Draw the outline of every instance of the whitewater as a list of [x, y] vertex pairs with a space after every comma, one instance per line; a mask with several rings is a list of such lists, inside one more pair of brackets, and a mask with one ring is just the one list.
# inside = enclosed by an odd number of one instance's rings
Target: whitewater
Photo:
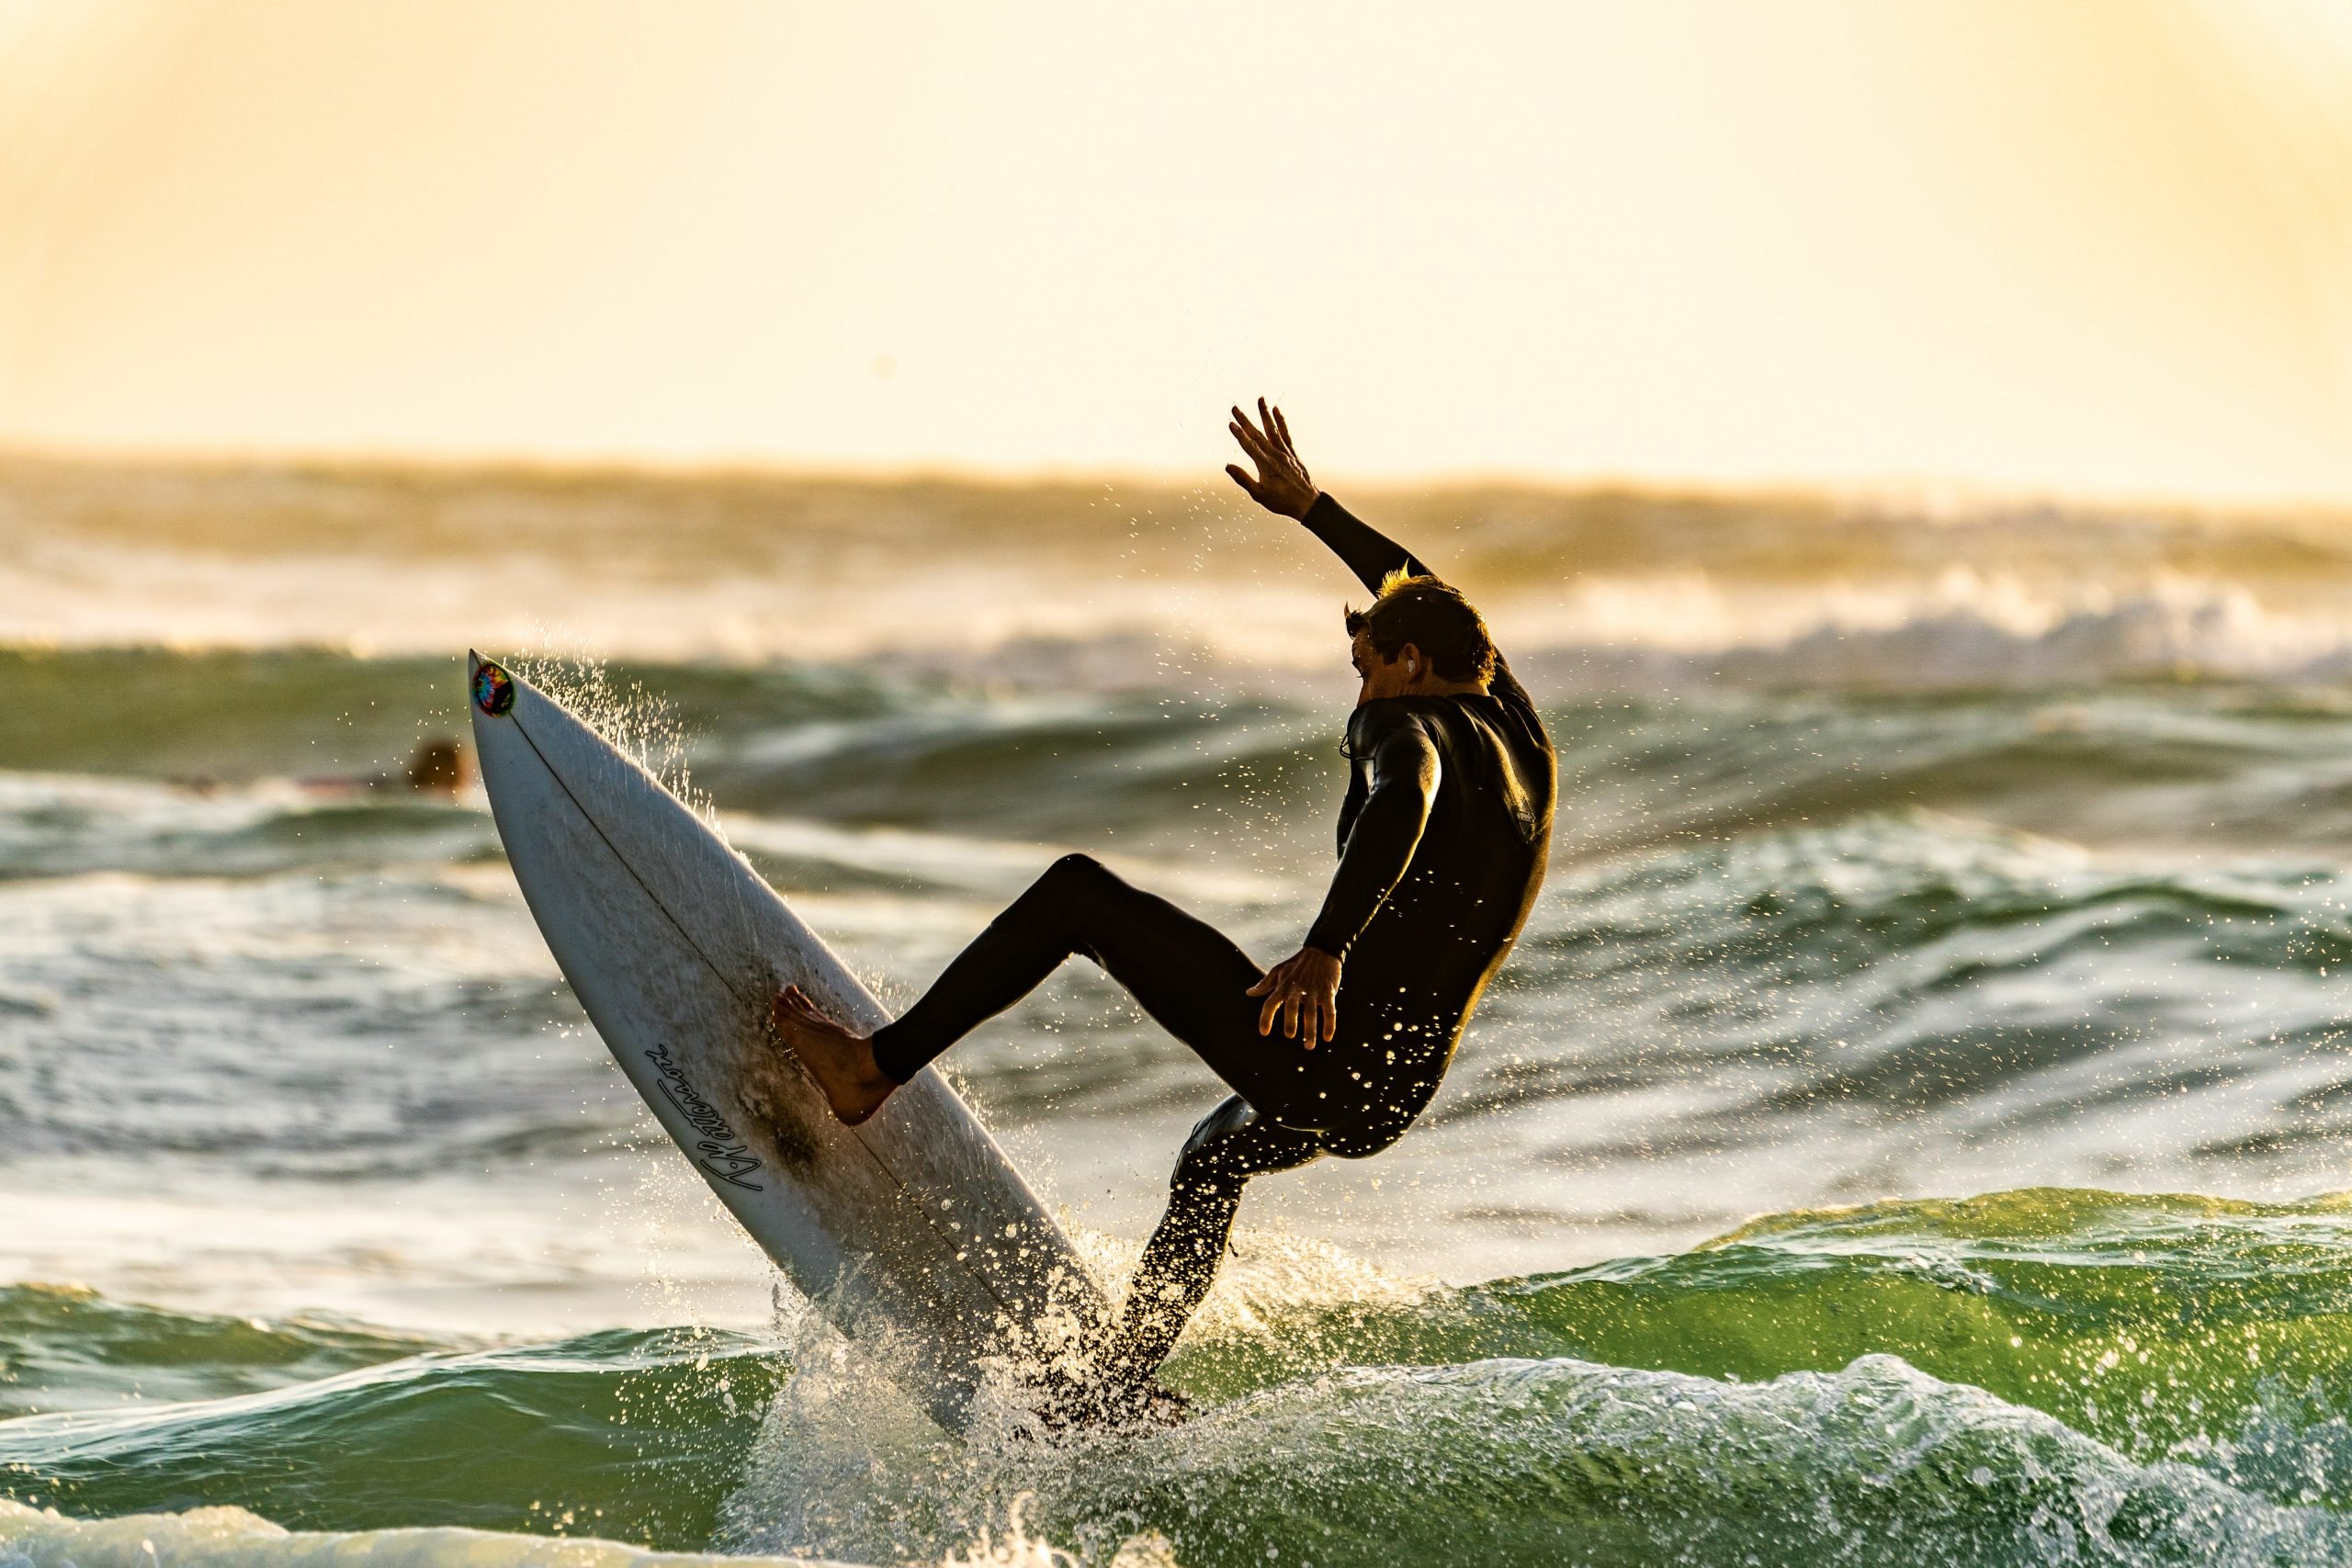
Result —
[[[2352, 1120], [2341, 988], [2352, 953], [2352, 536], [2344, 518], [1962, 500], [1474, 490], [1348, 496], [1485, 604], [1561, 747], [1561, 824], [1547, 890], [1434, 1108], [1394, 1151], [1257, 1182], [1219, 1289], [1168, 1371], [1204, 1408], [1187, 1428], [1037, 1450], [980, 1427], [944, 1438], [829, 1337], [674, 1158], [572, 1003], [519, 900], [481, 798], [381, 787], [427, 739], [463, 734], [462, 649], [518, 656], [695, 795], [881, 997], [899, 1006], [1057, 853], [1083, 849], [1216, 922], [1263, 961], [1294, 948], [1328, 877], [1345, 710], [1344, 573], [1241, 503], [1182, 487], [354, 468], [122, 468], [10, 458], [0, 477], [0, 1562], [639, 1562], [690, 1554], [859, 1562], [2332, 1563], [2352, 1557], [2352, 1209], [2342, 1154]], [[956, 1054], [957, 1082], [1117, 1287], [1159, 1206], [1176, 1146], [1219, 1088], [1095, 973], [1075, 964]]]

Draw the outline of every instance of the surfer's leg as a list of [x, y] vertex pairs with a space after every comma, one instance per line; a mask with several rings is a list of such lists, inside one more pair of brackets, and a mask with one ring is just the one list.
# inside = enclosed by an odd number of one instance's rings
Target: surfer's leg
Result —
[[875, 1062], [886, 1075], [903, 1083], [976, 1025], [1012, 1005], [1074, 953], [1091, 957], [1130, 991], [1155, 1020], [1193, 1049], [1232, 1087], [1260, 1102], [1254, 1090], [1272, 1089], [1270, 1075], [1254, 1068], [1256, 1002], [1244, 995], [1263, 973], [1229, 938], [1165, 899], [1134, 887], [1088, 855], [1069, 855], [1058, 861], [963, 951], [919, 1001], [873, 1038]]
[[1303, 1167], [1324, 1153], [1317, 1135], [1287, 1128], [1258, 1113], [1235, 1095], [1197, 1125], [1185, 1145], [1171, 1180], [1170, 1204], [1146, 1247], [1102, 1367], [1108, 1380], [1126, 1389], [1141, 1387], [1156, 1373], [1207, 1292], [1226, 1249], [1244, 1187], [1252, 1176]]

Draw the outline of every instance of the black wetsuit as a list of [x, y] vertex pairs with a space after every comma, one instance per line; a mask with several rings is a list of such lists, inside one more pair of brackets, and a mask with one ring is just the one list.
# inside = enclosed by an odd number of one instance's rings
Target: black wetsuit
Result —
[[[1336, 1037], [1311, 1049], [1257, 1028], [1262, 1000], [1245, 995], [1264, 971], [1221, 932], [1080, 854], [1060, 859], [958, 956], [918, 1003], [873, 1038], [876, 1061], [902, 1083], [979, 1022], [1012, 1005], [1073, 953], [1092, 958], [1170, 1033], [1193, 1048], [1236, 1093], [1193, 1130], [1172, 1179], [1170, 1208], [1148, 1243], [1120, 1331], [1115, 1363], [1136, 1381], [1157, 1369], [1207, 1289], [1228, 1237], [1243, 1184], [1253, 1175], [1301, 1166], [1325, 1153], [1361, 1158], [1392, 1145], [1432, 1098], [1474, 1006], [1522, 927], [1544, 873], [1556, 789], [1554, 750], [1530, 699], [1498, 657], [1487, 694], [1376, 699], [1358, 705], [1346, 730], [1352, 774], [1340, 822], [1340, 864], [1306, 943], [1343, 958]], [[1371, 589], [1397, 568], [1424, 574], [1422, 563], [1323, 495], [1304, 522]]]

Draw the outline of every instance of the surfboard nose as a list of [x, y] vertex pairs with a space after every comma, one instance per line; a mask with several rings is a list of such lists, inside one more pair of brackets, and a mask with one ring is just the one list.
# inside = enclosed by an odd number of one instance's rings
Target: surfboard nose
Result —
[[515, 701], [516, 688], [513, 677], [497, 662], [483, 659], [477, 650], [469, 649], [468, 688], [473, 706], [481, 714], [495, 717], [503, 716], [511, 711]]

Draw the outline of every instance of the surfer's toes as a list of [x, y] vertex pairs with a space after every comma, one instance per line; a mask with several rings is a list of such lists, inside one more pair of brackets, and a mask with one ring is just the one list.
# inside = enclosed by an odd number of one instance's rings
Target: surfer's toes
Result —
[[809, 998], [796, 985], [788, 985], [776, 993], [771, 1003], [771, 1017], [780, 1031], [803, 1019], [821, 1016]]
[[803, 1041], [830, 1022], [797, 987], [788, 987], [775, 995], [771, 1006], [771, 1021], [779, 1038], [805, 1058], [808, 1055]]
[[822, 1043], [827, 1037], [847, 1033], [817, 1008], [813, 1000], [796, 986], [788, 986], [774, 998], [770, 1015], [777, 1034], [806, 1061], [809, 1056], [811, 1043]]

